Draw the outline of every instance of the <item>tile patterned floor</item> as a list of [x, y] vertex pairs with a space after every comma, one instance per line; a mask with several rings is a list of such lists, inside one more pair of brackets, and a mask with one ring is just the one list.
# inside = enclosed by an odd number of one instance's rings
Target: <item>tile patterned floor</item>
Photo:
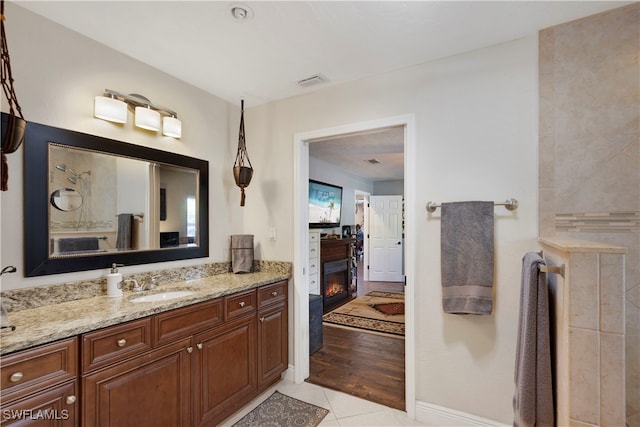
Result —
[[331, 410], [319, 426], [359, 426], [364, 427], [383, 426], [387, 427], [404, 426], [424, 426], [416, 421], [408, 418], [405, 412], [390, 408], [340, 392], [321, 387], [310, 383], [295, 384], [287, 380], [282, 380], [224, 422], [220, 426], [230, 427], [253, 409], [260, 403], [272, 394], [275, 390], [292, 397]]

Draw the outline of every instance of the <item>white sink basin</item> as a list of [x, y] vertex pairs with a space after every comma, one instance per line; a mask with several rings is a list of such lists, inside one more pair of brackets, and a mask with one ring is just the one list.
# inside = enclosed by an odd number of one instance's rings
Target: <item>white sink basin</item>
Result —
[[154, 302], [163, 301], [185, 297], [194, 294], [194, 291], [169, 291], [165, 292], [159, 293], [137, 297], [130, 300], [132, 302]]

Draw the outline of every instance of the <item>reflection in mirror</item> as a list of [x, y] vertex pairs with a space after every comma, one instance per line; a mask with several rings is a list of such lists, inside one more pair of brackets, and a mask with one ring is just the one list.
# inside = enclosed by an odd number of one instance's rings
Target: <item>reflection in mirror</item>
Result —
[[59, 210], [67, 212], [75, 211], [81, 207], [83, 202], [83, 199], [81, 195], [77, 190], [70, 188], [63, 188], [54, 191], [51, 196], [50, 201], [52, 206]]
[[[174, 153], [36, 123], [28, 122], [26, 129], [24, 152], [24, 244], [25, 262], [24, 271], [26, 277], [109, 268], [113, 263], [133, 265], [208, 257], [208, 161]], [[8, 115], [2, 112], [1, 119], [3, 133], [8, 125]], [[164, 220], [160, 219], [161, 189], [164, 194]]]
[[[48, 173], [51, 198], [49, 233], [49, 256], [54, 257], [75, 256], [79, 254], [131, 251], [197, 246], [197, 210], [198, 170], [108, 154], [50, 142]], [[60, 189], [62, 185], [73, 186]]]

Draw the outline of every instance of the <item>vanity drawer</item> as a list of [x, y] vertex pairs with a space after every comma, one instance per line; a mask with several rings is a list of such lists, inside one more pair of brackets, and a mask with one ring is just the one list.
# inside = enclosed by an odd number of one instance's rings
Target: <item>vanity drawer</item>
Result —
[[222, 323], [223, 319], [223, 300], [221, 298], [205, 302], [159, 314], [154, 316], [154, 345], [160, 345], [173, 342], [179, 339], [190, 336], [197, 332], [216, 326]]
[[3, 403], [28, 395], [53, 385], [76, 378], [78, 371], [78, 344], [77, 337], [64, 340], [1, 357], [0, 370], [2, 397]]
[[225, 297], [225, 320], [232, 319], [250, 312], [255, 312], [257, 307], [256, 300], [256, 293], [255, 289], [250, 291], [230, 295]]
[[278, 282], [273, 284], [264, 286], [259, 288], [258, 293], [258, 299], [259, 307], [262, 308], [265, 306], [277, 303], [286, 301], [287, 297], [288, 285], [288, 281], [284, 281]]
[[144, 318], [130, 322], [109, 327], [82, 335], [82, 372], [84, 373], [124, 359], [124, 358], [140, 354], [152, 348], [151, 335], [151, 318]]

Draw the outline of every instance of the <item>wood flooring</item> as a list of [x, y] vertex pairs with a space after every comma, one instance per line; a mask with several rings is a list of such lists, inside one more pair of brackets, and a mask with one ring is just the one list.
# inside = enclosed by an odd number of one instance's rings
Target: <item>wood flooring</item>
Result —
[[[405, 410], [405, 370], [404, 339], [384, 336], [356, 330], [324, 325], [323, 330], [323, 347], [310, 356], [310, 376], [307, 381], [324, 387], [343, 392], [396, 409]], [[358, 296], [363, 295], [372, 290], [403, 292], [404, 288], [402, 283], [377, 282], [363, 282], [359, 267]]]
[[310, 375], [307, 382], [343, 392], [397, 409], [405, 410], [405, 374], [404, 339], [384, 336], [332, 326], [323, 326], [323, 347], [310, 356]]

